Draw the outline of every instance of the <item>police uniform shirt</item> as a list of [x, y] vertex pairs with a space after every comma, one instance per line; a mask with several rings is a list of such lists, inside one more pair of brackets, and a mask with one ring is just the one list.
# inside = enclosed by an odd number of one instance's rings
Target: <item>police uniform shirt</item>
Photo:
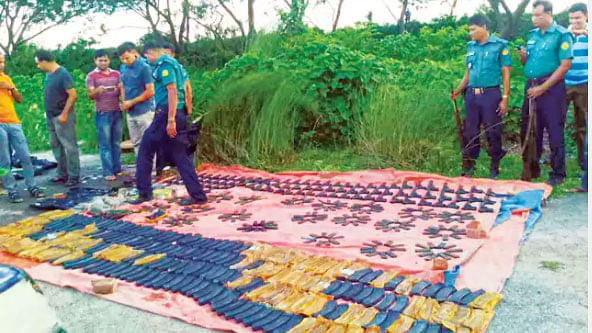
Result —
[[181, 68], [177, 61], [167, 55], [162, 55], [155, 63], [154, 75], [155, 83], [155, 98], [157, 106], [161, 106], [168, 105], [168, 98], [167, 85], [174, 83], [176, 84], [178, 102], [177, 103], [177, 109], [180, 109], [184, 107], [184, 80]]
[[526, 49], [527, 53], [527, 58], [524, 69], [525, 76], [529, 79], [534, 79], [550, 75], [559, 67], [562, 60], [573, 58], [572, 51], [572, 37], [567, 29], [554, 22], [547, 30], [546, 33], [542, 34], [540, 28], [533, 29], [529, 33]]
[[498, 37], [491, 35], [485, 43], [481, 45], [477, 41], [472, 41], [467, 44], [467, 50], [466, 65], [469, 71], [469, 79], [468, 84], [470, 87], [481, 88], [497, 86], [501, 85], [501, 68], [507, 66], [511, 66], [512, 63], [507, 41]]

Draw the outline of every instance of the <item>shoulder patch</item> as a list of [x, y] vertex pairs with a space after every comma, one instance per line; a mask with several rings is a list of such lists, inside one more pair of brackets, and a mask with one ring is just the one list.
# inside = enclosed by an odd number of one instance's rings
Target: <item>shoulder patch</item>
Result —
[[506, 48], [504, 48], [502, 52], [502, 55], [507, 56], [509, 54], [509, 50]]
[[168, 70], [164, 69], [162, 72], [162, 76], [165, 77], [167, 77], [169, 74]]
[[567, 42], [563, 42], [561, 45], [561, 49], [564, 50], [568, 50], [569, 48], [569, 43]]

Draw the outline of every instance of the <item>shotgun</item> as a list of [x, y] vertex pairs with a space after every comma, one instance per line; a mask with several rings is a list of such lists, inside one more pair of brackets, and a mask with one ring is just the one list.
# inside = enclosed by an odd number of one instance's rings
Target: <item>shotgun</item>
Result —
[[529, 181], [539, 176], [539, 168], [536, 156], [537, 156], [536, 149], [536, 105], [534, 99], [530, 98], [529, 100], [528, 113], [528, 122], [527, 129], [522, 140], [521, 154], [523, 161], [523, 170], [521, 179], [525, 181]]
[[463, 124], [458, 107], [456, 101], [456, 99], [452, 98], [454, 91], [453, 87], [452, 86], [450, 87], [451, 91], [451, 100], [453, 104], [455, 121], [456, 121], [457, 133], [461, 150], [461, 152], [464, 152], [465, 145], [463, 133]]

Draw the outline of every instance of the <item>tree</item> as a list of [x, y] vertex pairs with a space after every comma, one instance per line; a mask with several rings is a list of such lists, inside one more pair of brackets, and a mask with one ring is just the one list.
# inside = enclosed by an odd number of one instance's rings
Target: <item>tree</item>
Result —
[[335, 31], [337, 28], [338, 23], [340, 16], [342, 7], [344, 0], [339, 0], [337, 7], [335, 17], [333, 21], [332, 30], [333, 31]]
[[382, 1], [384, 5], [395, 20], [397, 20], [398, 32], [402, 33], [406, 30], [405, 25], [405, 18], [407, 10], [414, 5], [416, 8], [420, 8], [420, 6], [434, 0], [396, 0], [401, 6], [401, 11], [399, 16], [397, 17], [393, 12], [387, 3], [383, 0]]
[[459, 0], [442, 0], [441, 4], [443, 5], [447, 5], [450, 7], [450, 11], [448, 15], [449, 16], [454, 16], [455, 9], [457, 5], [458, 1]]
[[[527, 7], [531, 0], [520, 0], [520, 1], [515, 11], [512, 11], [507, 4], [505, 0], [487, 0], [493, 10], [493, 14], [497, 22], [503, 22], [503, 28], [501, 31], [501, 37], [505, 39], [510, 39], [516, 35], [516, 30], [517, 24], [524, 13]], [[505, 15], [501, 13], [500, 6], [505, 11]]]
[[21, 46], [53, 28], [68, 22], [74, 18], [91, 13], [102, 12], [111, 13], [117, 8], [118, 4], [117, 0], [7, 0], [0, 0], [0, 35], [4, 37], [0, 39], [0, 47], [7, 57], [18, 48]]
[[[120, 0], [121, 7], [134, 12], [147, 21], [154, 34], [163, 36], [166, 35], [170, 38], [178, 53], [182, 53], [184, 44], [189, 38], [189, 28], [191, 5], [189, 0], [181, 0], [180, 6], [171, 6], [171, 1], [167, 0], [163, 1], [159, 0]], [[165, 31], [160, 29], [161, 25], [165, 27]]]

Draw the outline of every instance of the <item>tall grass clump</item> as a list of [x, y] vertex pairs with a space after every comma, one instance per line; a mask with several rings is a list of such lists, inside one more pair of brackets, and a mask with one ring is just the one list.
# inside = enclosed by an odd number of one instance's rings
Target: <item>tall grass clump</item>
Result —
[[409, 90], [402, 90], [397, 86], [388, 84], [379, 86], [370, 98], [368, 108], [360, 121], [356, 139], [356, 146], [359, 153], [367, 155], [375, 155], [394, 162], [393, 166], [400, 169], [426, 171], [443, 173], [456, 167], [459, 151], [456, 139], [455, 125], [447, 92], [441, 85], [418, 85]]
[[289, 80], [281, 73], [254, 73], [237, 80], [229, 80], [223, 83], [214, 96], [207, 108], [203, 123], [204, 127], [204, 134], [202, 138], [202, 154], [205, 159], [230, 163], [239, 163], [256, 166], [272, 159], [278, 159], [293, 154], [297, 137], [297, 130], [300, 124], [301, 114], [312, 107], [312, 100], [300, 92], [300, 88]]

